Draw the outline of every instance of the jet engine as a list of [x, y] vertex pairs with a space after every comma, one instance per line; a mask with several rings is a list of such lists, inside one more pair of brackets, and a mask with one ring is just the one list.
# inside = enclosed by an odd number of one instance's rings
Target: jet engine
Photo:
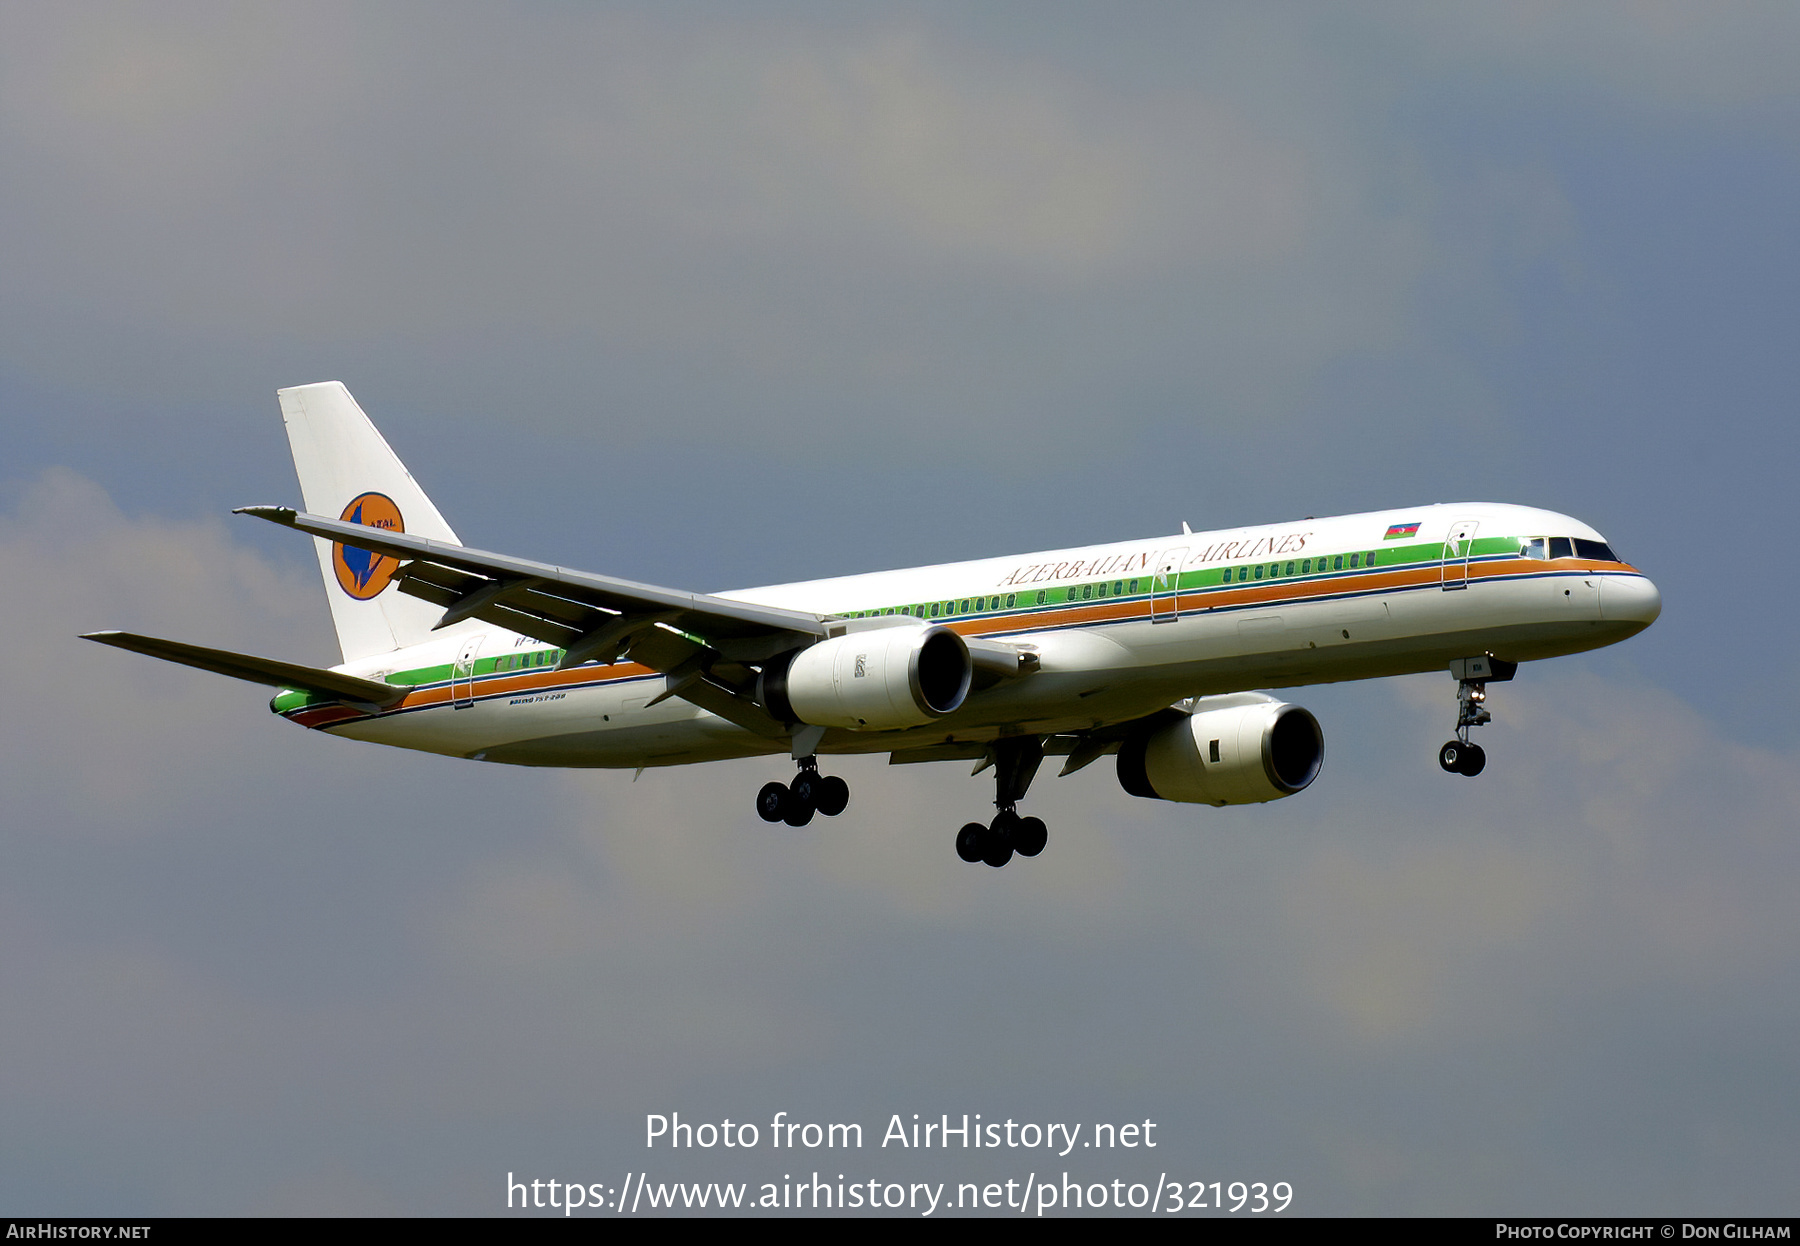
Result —
[[1315, 717], [1306, 709], [1259, 696], [1251, 702], [1237, 696], [1201, 700], [1189, 716], [1126, 740], [1118, 752], [1117, 770], [1122, 787], [1132, 795], [1180, 802], [1219, 805], [1261, 803], [1289, 796], [1309, 786], [1321, 769], [1324, 749], [1322, 732]]
[[760, 681], [763, 703], [776, 717], [817, 726], [878, 730], [918, 726], [959, 709], [972, 687], [973, 663], [967, 645], [958, 634], [944, 627], [895, 626], [849, 633], [798, 651], [785, 666], [770, 664]]

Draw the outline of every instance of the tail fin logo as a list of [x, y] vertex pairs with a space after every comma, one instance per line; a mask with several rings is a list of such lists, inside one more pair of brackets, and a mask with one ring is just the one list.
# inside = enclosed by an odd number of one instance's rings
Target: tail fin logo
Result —
[[[340, 587], [355, 600], [371, 600], [388, 586], [399, 566], [399, 559], [335, 542], [333, 548], [333, 565]], [[399, 509], [392, 499], [378, 492], [368, 492], [357, 497], [348, 504], [340, 517], [344, 521], [402, 533], [406, 530]]]

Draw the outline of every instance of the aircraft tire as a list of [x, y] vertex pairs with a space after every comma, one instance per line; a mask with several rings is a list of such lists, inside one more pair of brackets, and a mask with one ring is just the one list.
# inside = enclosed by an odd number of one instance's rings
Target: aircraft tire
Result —
[[1485, 751], [1479, 745], [1469, 744], [1464, 750], [1458, 761], [1457, 771], [1467, 777], [1474, 777], [1480, 774], [1485, 767]]
[[1450, 741], [1443, 745], [1439, 752], [1438, 759], [1441, 768], [1448, 773], [1459, 773], [1462, 755], [1465, 746], [1458, 741]]
[[1013, 846], [1020, 855], [1027, 857], [1034, 857], [1040, 854], [1047, 844], [1047, 827], [1043, 821], [1035, 817], [1026, 817], [1021, 819], [1012, 836]]
[[983, 861], [987, 829], [983, 824], [972, 822], [964, 825], [958, 833], [955, 842], [957, 854], [964, 862], [972, 864]]
[[814, 797], [818, 811], [829, 817], [834, 817], [842, 813], [847, 806], [850, 795], [848, 783], [840, 777], [834, 775], [821, 777], [814, 785]]
[[789, 794], [787, 785], [779, 782], [771, 782], [764, 785], [757, 795], [756, 804], [758, 815], [766, 822], [773, 823], [783, 821]]
[[1009, 862], [1014, 854], [1014, 838], [1021, 821], [1017, 814], [1009, 810], [1004, 810], [996, 815], [986, 832], [985, 838], [983, 860], [993, 868], [1001, 868]]
[[817, 771], [809, 768], [801, 770], [788, 787], [794, 798], [815, 809], [819, 806], [819, 793], [821, 778]]
[[810, 799], [805, 799], [795, 784], [788, 789], [788, 796], [783, 818], [786, 824], [793, 827], [802, 827], [810, 823], [815, 813], [815, 806]]

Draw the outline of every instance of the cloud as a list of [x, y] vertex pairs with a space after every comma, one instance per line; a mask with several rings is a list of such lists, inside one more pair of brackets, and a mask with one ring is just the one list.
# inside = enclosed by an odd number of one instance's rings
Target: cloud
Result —
[[1692, 111], [1739, 110], [1791, 99], [1790, 53], [1800, 35], [1800, 20], [1789, 5], [1750, 2], [1721, 9], [1684, 0], [1617, 0], [1574, 7], [1538, 0], [1454, 9], [1411, 3], [1364, 8], [1352, 20], [1378, 27], [1418, 64], [1434, 65], [1443, 72], [1487, 80], [1531, 80], [1567, 90], [1604, 92], [1626, 106]]
[[[492, 20], [477, 13], [421, 24], [396, 14], [330, 9], [307, 21], [278, 10], [124, 10], [116, 26], [99, 12], [12, 15], [4, 144], [19, 168], [0, 213], [32, 246], [7, 256], [7, 366], [28, 377], [72, 371], [70, 329], [85, 329], [83, 371], [120, 393], [158, 381], [219, 397], [296, 360], [374, 356], [411, 377], [419, 402], [460, 415], [495, 412], [560, 435], [598, 435], [596, 394], [654, 410], [604, 426], [626, 441], [676, 429], [740, 444], [834, 429], [850, 402], [902, 449], [953, 437], [980, 455], [1020, 445], [1007, 427], [1061, 433], [1091, 418], [1088, 396], [1065, 391], [1084, 366], [1099, 364], [1108, 384], [1139, 373], [1146, 352], [1195, 356], [1183, 383], [1224, 387], [1216, 418], [1240, 419], [1341, 353], [1395, 339], [1422, 256], [1417, 223], [1376, 207], [1335, 149], [1337, 128], [1279, 134], [1241, 100], [1195, 88], [1130, 93], [1056, 61], [1000, 52], [905, 18], [846, 24], [823, 33], [780, 18], [695, 21], [609, 9]], [[443, 361], [477, 343], [508, 382], [441, 384]], [[749, 380], [787, 394], [746, 411], [741, 393]], [[633, 392], [643, 371], [669, 376], [656, 399]], [[551, 378], [571, 364], [576, 389]]]
[[[1429, 1034], [1546, 1030], [1573, 996], [1655, 983], [1686, 992], [1726, 979], [1746, 985], [1783, 974], [1795, 924], [1771, 879], [1792, 878], [1800, 858], [1782, 831], [1800, 812], [1794, 753], [1730, 743], [1691, 709], [1661, 690], [1568, 673], [1544, 686], [1529, 667], [1520, 684], [1495, 688], [1497, 723], [1486, 730], [1491, 765], [1477, 783], [1427, 785], [1393, 812], [1393, 826], [1369, 825], [1364, 836], [1317, 851], [1282, 889], [1309, 992], [1349, 1033], [1370, 1044], [1418, 1041]], [[1443, 710], [1443, 681], [1420, 679], [1405, 685], [1405, 700], [1422, 712]]]
[[[786, 1108], [877, 1124], [895, 1109], [1155, 1116], [1183, 1156], [1217, 1145], [1267, 1157], [1319, 1207], [1486, 1206], [1540, 1154], [1590, 1177], [1572, 1207], [1614, 1206], [1648, 1164], [1645, 1138], [1699, 1139], [1695, 1169], [1750, 1208], [1767, 1205], [1746, 1182], [1784, 1153], [1753, 1081], [1707, 1072], [1689, 1097], [1692, 1052], [1723, 1026], [1755, 1078], [1790, 1076], [1792, 1055], [1772, 1037], [1791, 1028], [1793, 825], [1800, 801], [1792, 752], [1738, 745], [1667, 693], [1552, 662], [1495, 691], [1487, 773], [1474, 783], [1438, 772], [1431, 758], [1450, 705], [1445, 679], [1298, 691], [1327, 725], [1329, 765], [1314, 789], [1273, 805], [1216, 811], [1125, 797], [1105, 761], [1066, 781], [1043, 774], [1026, 803], [1051, 825], [1047, 854], [995, 871], [954, 858], [953, 830], [988, 807], [990, 783], [946, 766], [884, 767], [878, 758], [828, 759], [854, 786], [847, 814], [798, 831], [755, 819], [750, 796], [784, 759], [628, 773], [560, 774], [456, 763], [297, 733], [227, 681], [66, 642], [94, 617], [251, 649], [291, 652], [329, 643], [310, 574], [290, 581], [213, 525], [127, 518], [81, 478], [56, 472], [20, 490], [0, 525], [0, 556], [12, 582], [47, 585], [0, 615], [9, 653], [63, 644], [65, 661], [8, 665], [6, 701], [39, 709], [6, 739], [13, 871], [0, 899], [9, 1074], [0, 1104], [54, 1155], [82, 1156], [80, 1192], [33, 1166], [16, 1179], [73, 1212], [122, 1181], [168, 1211], [373, 1207], [491, 1210], [491, 1175], [526, 1161], [625, 1171], [646, 1110], [755, 1116]], [[1597, 1120], [1654, 1119], [1655, 1129], [1583, 1133], [1578, 1155], [1557, 1134], [1565, 1109]], [[759, 1175], [763, 1156], [670, 1158], [670, 1172]], [[1492, 1114], [1489, 1083], [1456, 1075], [1470, 1062], [1507, 1071], [1508, 1113]], [[181, 1140], [100, 1154], [82, 1137]]]
[[[267, 692], [128, 655], [78, 639], [78, 633], [112, 629], [147, 633], [300, 661], [330, 661], [328, 636], [317, 588], [276, 570], [226, 537], [223, 524], [129, 519], [95, 484], [63, 469], [15, 486], [10, 510], [0, 521], [0, 572], [22, 589], [0, 601], [0, 634], [15, 657], [0, 675], [0, 697], [16, 709], [0, 725], [0, 771], [14, 796], [30, 792], [33, 806], [74, 812], [84, 835], [138, 834], [192, 802], [197, 790], [227, 785], [267, 736], [235, 725], [267, 703]], [[261, 728], [286, 727], [271, 717]], [[79, 757], [79, 780], [69, 773]]]
[[[317, 663], [332, 652], [315, 576], [254, 555], [237, 528], [122, 513], [92, 482], [58, 470], [22, 484], [0, 507], [5, 785], [0, 1111], [31, 1144], [0, 1165], [19, 1205], [87, 1210], [495, 1209], [496, 1175], [524, 1161], [634, 1168], [643, 1111], [816, 1108], [873, 1122], [896, 1110], [1143, 1112], [1167, 1120], [1172, 1154], [1282, 1171], [1322, 1210], [1506, 1209], [1524, 1188], [1567, 1208], [1776, 1209], [1793, 1167], [1794, 749], [1751, 743], [1604, 657], [1535, 665], [1495, 694], [1489, 772], [1471, 784], [1432, 764], [1451, 706], [1444, 678], [1296, 692], [1327, 724], [1329, 765], [1312, 791], [1272, 806], [1216, 811], [1125, 798], [1105, 762], [1031, 792], [1052, 833], [1047, 855], [997, 872], [956, 861], [950, 835], [990, 806], [987, 776], [846, 758], [852, 809], [799, 832], [755, 820], [749, 798], [782, 758], [644, 775], [531, 773], [355, 745], [276, 721], [261, 690], [75, 641], [109, 625]], [[1113, 19], [1004, 26], [892, 10], [836, 17], [562, 8], [402, 12], [165, 7], [0, 10], [0, 367], [115, 413], [83, 429], [147, 447], [135, 477], [203, 464], [210, 447], [142, 435], [144, 414], [183, 402], [236, 410], [277, 383], [347, 373], [379, 419], [442, 412], [409, 442], [490, 486], [464, 495], [490, 528], [526, 511], [561, 464], [618, 519], [573, 529], [616, 558], [713, 560], [723, 583], [774, 546], [798, 563], [914, 559], [927, 524], [985, 544], [1169, 509], [1169, 488], [1220, 511], [1395, 480], [1479, 480], [1513, 454], [1512, 485], [1571, 488], [1532, 446], [1586, 444], [1579, 421], [1534, 429], [1471, 357], [1542, 309], [1517, 282], [1587, 282], [1605, 220], [1520, 114], [1660, 143], [1676, 128], [1722, 138], [1786, 99], [1787, 10], [1640, 7], [1202, 16], [1161, 39]], [[1695, 502], [1686, 450], [1666, 492], [1627, 461], [1581, 486]], [[1356, 369], [1386, 361], [1408, 374], [1357, 406]], [[40, 455], [38, 406], [8, 412], [20, 454]]]

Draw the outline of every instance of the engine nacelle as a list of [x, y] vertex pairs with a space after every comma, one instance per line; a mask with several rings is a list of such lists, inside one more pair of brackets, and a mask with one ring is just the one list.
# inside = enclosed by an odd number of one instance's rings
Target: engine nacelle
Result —
[[1289, 796], [1309, 786], [1321, 769], [1324, 749], [1322, 731], [1311, 712], [1291, 704], [1262, 699], [1208, 709], [1204, 700], [1191, 716], [1125, 742], [1118, 753], [1118, 774], [1122, 786], [1132, 795], [1180, 802], [1219, 805], [1261, 803]]
[[944, 627], [895, 626], [855, 632], [827, 640], [796, 653], [784, 669], [772, 664], [762, 679], [763, 702], [775, 716], [818, 726], [878, 730], [918, 726], [960, 708], [971, 687], [973, 665], [967, 645], [958, 634]]

